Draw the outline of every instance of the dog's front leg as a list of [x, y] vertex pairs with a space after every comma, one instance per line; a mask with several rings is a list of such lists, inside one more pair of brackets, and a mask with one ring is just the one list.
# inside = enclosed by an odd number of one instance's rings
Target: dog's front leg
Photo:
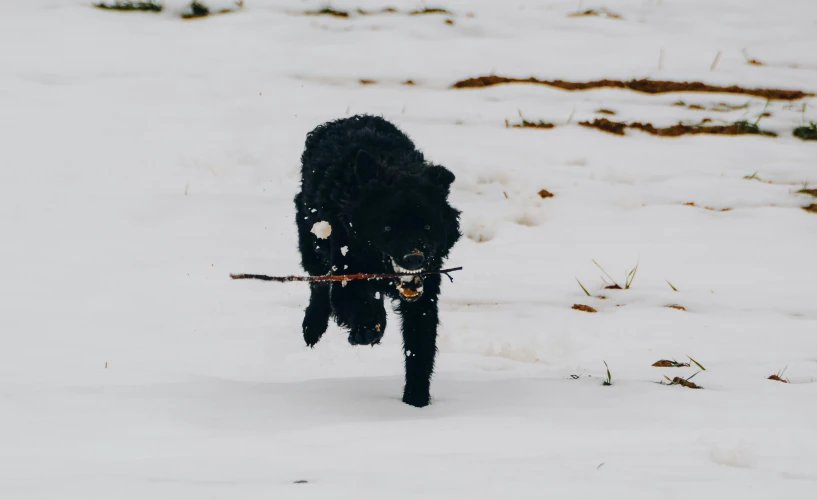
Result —
[[438, 320], [438, 296], [440, 288], [440, 275], [428, 276], [424, 281], [424, 292], [417, 302], [412, 302], [401, 301], [398, 306], [398, 311], [402, 317], [403, 336], [406, 376], [403, 400], [406, 404], [418, 407], [424, 407], [430, 403], [430, 381], [432, 376], [437, 348], [436, 343]]
[[381, 295], [370, 282], [362, 281], [334, 282], [331, 286], [331, 302], [334, 314], [339, 325], [349, 330], [349, 342], [353, 345], [373, 345], [379, 343], [385, 331], [386, 323], [386, 314]]

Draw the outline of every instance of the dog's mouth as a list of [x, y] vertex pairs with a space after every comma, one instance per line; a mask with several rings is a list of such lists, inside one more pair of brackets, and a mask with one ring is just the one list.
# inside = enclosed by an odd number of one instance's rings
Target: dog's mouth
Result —
[[402, 299], [408, 302], [412, 302], [417, 300], [423, 295], [423, 280], [421, 274], [425, 270], [422, 268], [412, 270], [402, 267], [396, 262], [394, 258], [391, 258], [391, 263], [395, 272], [401, 274], [409, 274], [406, 276], [401, 276], [395, 285]]

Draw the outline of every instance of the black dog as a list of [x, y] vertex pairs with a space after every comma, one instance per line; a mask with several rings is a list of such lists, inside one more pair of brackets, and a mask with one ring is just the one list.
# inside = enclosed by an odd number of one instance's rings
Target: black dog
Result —
[[[302, 189], [295, 199], [302, 267], [311, 275], [366, 273], [410, 273], [439, 269], [459, 236], [459, 212], [448, 204], [447, 197], [455, 175], [444, 167], [428, 163], [409, 138], [392, 124], [381, 117], [361, 115], [322, 124], [308, 134], [302, 160]], [[403, 398], [404, 403], [419, 407], [429, 405], [429, 390], [435, 355], [438, 320], [437, 298], [440, 291], [440, 275], [429, 275], [424, 278], [411, 276], [396, 280], [350, 281], [345, 283], [311, 284], [311, 295], [303, 323], [304, 340], [313, 347], [326, 331], [330, 315], [349, 332], [348, 341], [354, 345], [374, 345], [380, 342], [386, 327], [385, 297], [399, 301], [395, 310], [401, 315], [406, 369], [406, 381]], [[326, 223], [332, 229], [327, 238]]]

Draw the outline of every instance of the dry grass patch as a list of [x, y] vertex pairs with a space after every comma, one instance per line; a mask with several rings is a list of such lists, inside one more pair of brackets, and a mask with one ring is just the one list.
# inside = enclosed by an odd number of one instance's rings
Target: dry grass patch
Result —
[[303, 12], [303, 15], [312, 16], [320, 16], [325, 15], [340, 18], [346, 18], [350, 17], [350, 13], [347, 11], [338, 10], [327, 6], [323, 8], [318, 10], [306, 11]]
[[543, 85], [571, 91], [587, 90], [601, 88], [620, 88], [648, 94], [655, 94], [681, 92], [718, 93], [749, 95], [766, 98], [772, 100], [794, 100], [813, 96], [814, 94], [796, 90], [760, 88], [747, 88], [735, 85], [731, 86], [723, 86], [711, 85], [700, 82], [684, 82], [638, 79], [628, 81], [607, 79], [584, 82], [572, 82], [561, 80], [541, 80], [533, 77], [527, 78], [515, 78], [490, 75], [465, 79], [455, 83], [451, 86], [456, 89], [469, 88], [479, 88], [502, 84], [518, 83]]
[[436, 14], [451, 15], [452, 13], [448, 10], [444, 8], [424, 8], [415, 10], [407, 12], [410, 15], [421, 15]]
[[817, 123], [813, 122], [809, 122], [811, 124], [798, 127], [793, 130], [793, 135], [803, 140], [812, 140], [817, 141]]
[[671, 379], [665, 375], [664, 377], [669, 383], [664, 385], [680, 385], [687, 388], [694, 389], [702, 389], [704, 388], [690, 381], [691, 378], [698, 374], [697, 373], [685, 379], [679, 376], [674, 377]]
[[604, 17], [610, 19], [622, 19], [622, 16], [608, 9], [604, 8], [597, 9], [589, 9], [584, 11], [576, 12], [568, 14], [568, 17]]
[[123, 1], [104, 1], [94, 2], [92, 5], [97, 8], [105, 10], [129, 11], [160, 12], [164, 9], [160, 1], [149, 0], [143, 1], [121, 0]]
[[717, 208], [706, 206], [700, 207], [693, 202], [687, 202], [682, 204], [684, 205], [682, 206], [690, 206], [695, 207], [702, 208], [706, 210], [720, 212], [727, 212], [733, 210], [730, 208]]
[[555, 127], [554, 123], [545, 122], [541, 120], [536, 122], [527, 120], [523, 118], [520, 123], [510, 124], [508, 120], [505, 121], [506, 125], [506, 128], [530, 128], [547, 129], [551, 129]]
[[197, 19], [219, 14], [224, 14], [232, 12], [243, 7], [243, 0], [234, 0], [234, 8], [225, 8], [215, 11], [211, 10], [204, 4], [194, 0], [182, 11], [181, 15], [182, 19], [190, 20], [193, 19]]
[[678, 362], [675, 360], [667, 360], [663, 359], [655, 362], [650, 366], [657, 367], [678, 367], [676, 368], [684, 367], [688, 367], [691, 365], [688, 363]]
[[598, 311], [597, 310], [590, 306], [582, 304], [574, 304], [571, 308], [571, 309], [590, 313], [595, 313]]
[[605, 118], [601, 118], [591, 121], [582, 121], [579, 125], [604, 131], [616, 135], [624, 136], [626, 128], [640, 130], [649, 134], [661, 137], [679, 137], [685, 135], [697, 135], [701, 134], [716, 135], [760, 135], [772, 137], [777, 137], [776, 133], [760, 129], [755, 122], [740, 121], [726, 125], [705, 125], [709, 121], [699, 124], [689, 125], [681, 123], [666, 127], [657, 127], [649, 123], [634, 122], [630, 123], [622, 122], [615, 122]]

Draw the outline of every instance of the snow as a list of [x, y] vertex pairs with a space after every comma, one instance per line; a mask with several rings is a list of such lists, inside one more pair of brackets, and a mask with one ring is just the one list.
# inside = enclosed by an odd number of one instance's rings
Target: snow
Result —
[[331, 226], [328, 222], [324, 221], [319, 221], [314, 224], [310, 232], [320, 239], [327, 239], [331, 234], [332, 230]]
[[[609, 108], [620, 121], [755, 120], [768, 103], [743, 96], [694, 94], [650, 95], [607, 89], [576, 93], [519, 84], [472, 90], [447, 89], [459, 79], [486, 74], [573, 80], [646, 77], [817, 91], [817, 57], [812, 46], [817, 4], [809, 1], [621, 0], [583, 6], [609, 8], [624, 19], [568, 18], [577, 2], [445, 0], [453, 16], [372, 15], [343, 19], [295, 15], [325, 2], [246, 0], [243, 10], [198, 20], [180, 20], [181, 2], [159, 14], [106, 12], [72, 0], [0, 2], [0, 251], [0, 499], [386, 498], [494, 499], [561, 498], [811, 498], [817, 481], [817, 313], [814, 256], [817, 217], [798, 208], [815, 201], [796, 190], [817, 183], [815, 145], [792, 138], [790, 129], [816, 117], [817, 99], [769, 103], [760, 125], [780, 133], [780, 138], [703, 136], [663, 139], [632, 131], [622, 138], [575, 125]], [[304, 345], [300, 329], [309, 286], [229, 280], [230, 271], [286, 275], [300, 272], [292, 200], [299, 187], [299, 160], [306, 132], [327, 120], [362, 112], [382, 114], [406, 131], [430, 159], [455, 171], [451, 202], [463, 212], [464, 236], [447, 263], [465, 268], [442, 286], [438, 364], [429, 408], [417, 409], [401, 404], [404, 357], [394, 314], [380, 347], [352, 347], [334, 325], [313, 350]], [[664, 376], [691, 376], [696, 368], [652, 368], [657, 359], [685, 360], [688, 354], [708, 368], [694, 379], [704, 390], [658, 385]], [[333, 9], [417, 8], [417, 1], [333, 0]], [[630, 290], [603, 290], [593, 258], [620, 283], [637, 262], [639, 272]], [[722, 102], [749, 107], [728, 112], [703, 112], [670, 105], [678, 100], [708, 106]], [[557, 123], [552, 130], [505, 129], [522, 116]], [[765, 379], [785, 368], [789, 385]], [[766, 65], [746, 65], [742, 49]], [[590, 305], [595, 315], [570, 309], [573, 304]], [[614, 384], [604, 388], [605, 360]], [[576, 278], [595, 296], [586, 298]]]
[[346, 256], [348, 252], [348, 246], [344, 246], [340, 249], [342, 256]]

